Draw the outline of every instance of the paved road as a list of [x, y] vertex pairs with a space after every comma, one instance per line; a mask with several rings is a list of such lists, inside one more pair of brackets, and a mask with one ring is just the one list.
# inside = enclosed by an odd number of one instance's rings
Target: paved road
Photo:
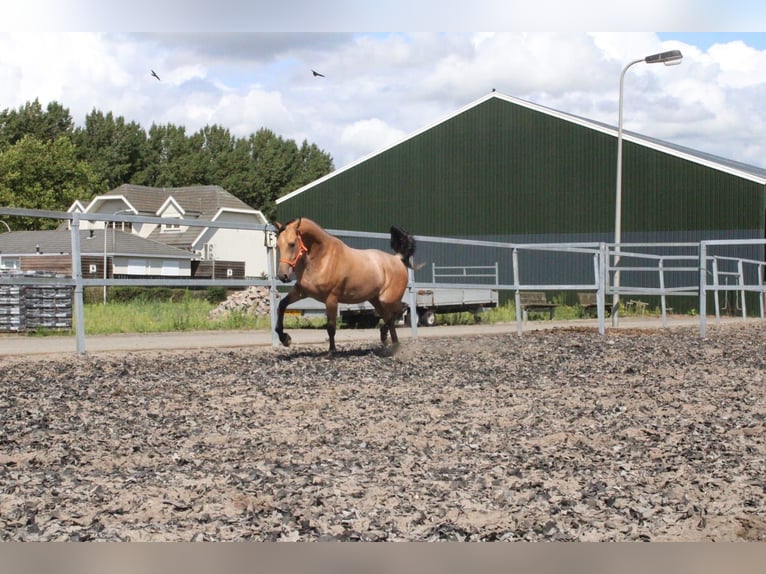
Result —
[[[101, 336], [85, 336], [85, 353], [128, 352], [152, 350], [187, 350], [217, 348], [256, 347], [272, 347], [272, 332], [265, 330], [243, 331], [212, 331], [140, 334], [121, 334]], [[14, 356], [76, 353], [76, 340], [74, 335], [41, 337], [15, 334], [0, 334], [0, 356]], [[453, 336], [473, 336], [482, 334], [515, 333], [518, 325], [510, 323], [462, 326], [442, 326], [418, 329], [418, 338]], [[529, 321], [524, 324], [524, 331], [571, 327], [585, 327], [597, 329], [597, 321], [593, 319], [564, 321]], [[294, 345], [327, 345], [327, 337], [324, 329], [289, 329]], [[352, 341], [378, 341], [378, 331], [371, 329], [340, 329], [336, 334], [336, 342], [339, 346]], [[662, 327], [661, 319], [657, 318], [631, 318], [621, 318], [619, 329], [639, 328], [658, 329]], [[692, 317], [680, 317], [669, 320], [669, 328], [699, 326], [699, 319]], [[402, 339], [412, 338], [411, 328], [399, 326], [398, 333]], [[721, 321], [727, 323], [741, 320], [728, 318]], [[607, 329], [611, 329], [611, 323], [607, 321]]]

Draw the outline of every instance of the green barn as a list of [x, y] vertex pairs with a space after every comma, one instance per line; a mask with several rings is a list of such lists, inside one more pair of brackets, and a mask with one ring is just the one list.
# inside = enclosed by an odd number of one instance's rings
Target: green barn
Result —
[[[393, 222], [418, 235], [523, 243], [614, 242], [617, 128], [555, 110], [494, 91], [432, 125], [427, 126], [395, 144], [336, 171], [277, 200], [278, 219], [284, 222], [298, 216], [310, 216], [326, 228], [385, 233]], [[766, 170], [624, 131], [623, 138], [622, 242], [694, 242], [706, 239], [764, 238], [766, 217]], [[533, 273], [544, 283], [578, 281], [593, 275], [589, 262], [569, 260], [548, 261]], [[475, 250], [433, 246], [421, 258], [438, 260], [438, 264], [461, 265], [485, 264], [501, 256]], [[763, 247], [747, 248], [739, 254], [763, 260]], [[510, 264], [501, 261], [501, 283], [510, 282]]]

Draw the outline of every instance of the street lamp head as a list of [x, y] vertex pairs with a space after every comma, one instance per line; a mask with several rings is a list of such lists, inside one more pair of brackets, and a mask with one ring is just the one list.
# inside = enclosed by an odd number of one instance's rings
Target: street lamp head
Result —
[[648, 64], [657, 63], [662, 63], [666, 65], [676, 65], [681, 63], [683, 56], [680, 50], [673, 50], [665, 52], [659, 53], [648, 56], [643, 61]]

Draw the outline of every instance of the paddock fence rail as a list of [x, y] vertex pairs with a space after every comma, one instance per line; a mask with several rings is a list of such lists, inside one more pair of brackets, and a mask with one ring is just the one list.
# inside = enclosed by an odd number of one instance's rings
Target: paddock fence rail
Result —
[[[0, 207], [0, 215], [54, 219], [70, 222], [72, 276], [65, 278], [26, 277], [19, 275], [4, 277], [1, 282], [10, 285], [44, 285], [48, 282], [73, 287], [73, 320], [75, 331], [76, 353], [86, 352], [83, 289], [88, 286], [203, 287], [209, 286], [241, 288], [263, 286], [269, 289], [272, 344], [278, 347], [279, 341], [274, 331], [280, 283], [276, 276], [276, 255], [275, 228], [268, 224], [255, 224], [100, 213], [88, 214]], [[764, 319], [764, 309], [766, 261], [730, 255], [731, 250], [745, 245], [753, 248], [766, 246], [766, 240], [714, 240], [695, 243], [662, 243], [618, 244], [599, 242], [569, 243], [513, 243], [415, 235], [420, 248], [429, 245], [451, 250], [466, 248], [486, 250], [494, 264], [475, 266], [491, 268], [487, 274], [493, 288], [513, 294], [516, 310], [520, 309], [521, 293], [526, 291], [595, 292], [599, 333], [604, 334], [606, 329], [605, 312], [607, 297], [652, 295], [660, 298], [662, 325], [667, 326], [667, 296], [697, 296], [701, 338], [706, 334], [707, 295], [712, 293], [715, 301], [715, 317], [719, 320], [719, 294], [735, 293], [743, 319], [746, 315], [745, 292], [758, 293], [760, 302], [760, 318]], [[254, 245], [253, 249], [267, 249], [268, 274], [266, 278], [200, 279], [189, 277], [147, 278], [86, 278], [82, 277], [80, 231], [82, 221], [162, 224], [214, 228], [265, 231], [267, 239], [264, 245]], [[533, 260], [538, 268], [542, 260], [560, 261], [561, 257], [568, 259], [579, 272], [575, 280], [551, 283], [540, 280], [539, 273], [531, 273]], [[389, 234], [329, 229], [330, 233], [352, 244], [357, 241], [387, 249]], [[417, 290], [445, 287], [433, 274], [423, 280], [416, 280], [414, 271], [410, 270], [408, 289], [405, 298], [412, 310], [416, 309]], [[482, 276], [453, 277], [448, 286], [463, 289], [486, 288], [489, 282]], [[499, 268], [512, 268], [511, 279], [500, 279]], [[516, 312], [517, 332], [520, 337], [523, 331], [523, 316]], [[417, 338], [417, 317], [410, 321], [413, 338]], [[647, 275], [655, 277], [653, 284], [636, 278]], [[619, 319], [618, 310], [612, 317], [614, 327]]]

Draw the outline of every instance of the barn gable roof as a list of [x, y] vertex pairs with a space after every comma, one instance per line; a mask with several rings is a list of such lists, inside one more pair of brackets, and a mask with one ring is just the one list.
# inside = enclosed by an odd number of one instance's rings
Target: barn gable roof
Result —
[[[606, 134], [617, 137], [617, 127], [557, 110], [498, 92], [491, 92], [443, 118], [412, 133], [400, 140], [377, 151], [367, 155], [335, 171], [277, 199], [276, 203], [280, 204], [340, 174], [350, 170], [368, 160], [402, 144], [462, 114], [491, 100], [500, 100], [535, 111]], [[693, 162], [761, 184], [766, 184], [766, 169], [724, 158], [632, 132], [623, 130], [623, 139], [627, 141]]]

